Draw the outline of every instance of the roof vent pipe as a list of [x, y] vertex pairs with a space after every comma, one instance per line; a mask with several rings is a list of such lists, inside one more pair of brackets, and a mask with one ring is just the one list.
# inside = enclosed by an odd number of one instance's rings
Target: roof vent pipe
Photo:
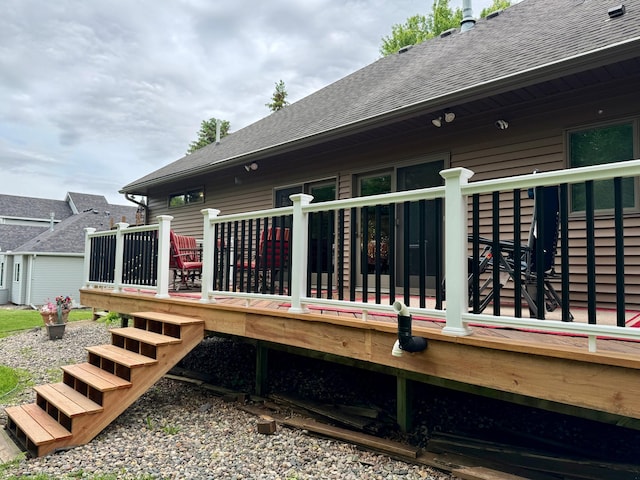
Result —
[[221, 121], [220, 119], [216, 119], [216, 144], [219, 144], [220, 142], [220, 135], [221, 125]]
[[50, 231], [54, 231], [54, 224], [55, 214], [54, 212], [50, 212]]
[[472, 4], [472, 0], [463, 0], [463, 18], [461, 22], [461, 32], [467, 31], [474, 27], [476, 22], [473, 16]]

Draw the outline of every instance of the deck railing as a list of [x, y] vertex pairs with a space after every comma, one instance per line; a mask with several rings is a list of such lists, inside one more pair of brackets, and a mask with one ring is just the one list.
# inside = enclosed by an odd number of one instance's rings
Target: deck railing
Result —
[[89, 287], [113, 287], [117, 292], [126, 287], [133, 288], [155, 290], [159, 296], [168, 296], [169, 260], [169, 240], [170, 216], [161, 216], [159, 224], [131, 227], [125, 223], [118, 223], [113, 230], [96, 232], [93, 228], [86, 228], [84, 273], [85, 279], [84, 284]]
[[[632, 234], [625, 231], [620, 179], [640, 177], [640, 160], [468, 183], [474, 173], [462, 167], [441, 171], [445, 186], [317, 203], [308, 194], [291, 195], [293, 206], [224, 216], [216, 209], [203, 209], [203, 257], [201, 302], [214, 302], [218, 296], [242, 297], [247, 300], [270, 299], [290, 304], [290, 312], [306, 312], [310, 306], [360, 310], [366, 320], [367, 311], [394, 313], [392, 302], [402, 299], [412, 314], [446, 321], [443, 332], [454, 335], [471, 335], [470, 324], [523, 328], [588, 336], [590, 349], [594, 351], [597, 336], [640, 340], [640, 329], [625, 327], [625, 240]], [[524, 318], [519, 287], [503, 291], [497, 282], [500, 269], [493, 269], [496, 290], [492, 305], [482, 312], [476, 305], [477, 284], [469, 281], [469, 264], [473, 274], [473, 239], [488, 233], [496, 240], [519, 238], [528, 221], [520, 218], [529, 215], [532, 203], [522, 204], [523, 191], [548, 186], [560, 186], [561, 200], [560, 248], [556, 265], [558, 286], [563, 301], [561, 320], [545, 319], [545, 308], [538, 309], [537, 318]], [[168, 296], [169, 245], [168, 238], [171, 217], [161, 216], [158, 226], [130, 227], [120, 224], [115, 232], [87, 232], [86, 285], [143, 288], [153, 288], [160, 297]], [[593, 181], [615, 178], [615, 204], [611, 214], [615, 243], [615, 307], [618, 313], [615, 325], [598, 324], [595, 303], [597, 284], [595, 275]], [[568, 190], [575, 185], [585, 185], [586, 205], [584, 222], [586, 245], [578, 247], [584, 250], [588, 322], [569, 322], [571, 305], [568, 222]], [[125, 259], [125, 241], [134, 246]], [[510, 199], [507, 208], [500, 204], [505, 196]], [[155, 241], [155, 247], [143, 248], [142, 244]]]

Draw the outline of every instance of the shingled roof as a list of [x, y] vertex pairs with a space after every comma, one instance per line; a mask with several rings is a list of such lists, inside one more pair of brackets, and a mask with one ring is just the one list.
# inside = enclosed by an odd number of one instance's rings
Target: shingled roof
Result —
[[0, 194], [0, 216], [18, 219], [34, 219], [49, 220], [52, 212], [56, 221], [65, 219], [74, 214], [68, 203], [63, 201], [49, 199], [8, 195]]
[[539, 80], [555, 78], [570, 69], [575, 72], [616, 61], [612, 55], [638, 56], [640, 49], [640, 0], [625, 0], [626, 14], [610, 19], [608, 13], [613, 4], [599, 0], [524, 0], [492, 18], [479, 20], [471, 30], [463, 33], [458, 30], [447, 36], [434, 38], [401, 53], [385, 57], [255, 123], [227, 136], [218, 144], [211, 144], [123, 187], [122, 193], [146, 193], [146, 188], [244, 161], [272, 154], [285, 148], [294, 149], [312, 142], [322, 142], [355, 128], [371, 125], [399, 116], [439, 109], [455, 101], [459, 102]]
[[136, 207], [113, 205], [107, 203], [109, 210], [88, 210], [74, 215], [54, 226], [54, 230], [46, 229], [35, 237], [29, 240], [15, 249], [13, 253], [84, 253], [85, 243], [85, 228], [91, 227], [99, 231], [110, 230], [113, 218], [113, 223], [121, 222], [122, 217], [126, 217], [127, 221], [134, 223], [135, 219]]
[[137, 207], [133, 206], [109, 204], [104, 196], [69, 192], [64, 201], [5, 195], [0, 195], [0, 216], [26, 221], [34, 219], [49, 220], [52, 211], [56, 220], [52, 230], [48, 221], [41, 225], [30, 225], [15, 223], [0, 224], [0, 251], [11, 251], [15, 254], [20, 253], [84, 253], [84, 228], [90, 227], [99, 230], [107, 230], [115, 223], [122, 221], [123, 217], [130, 223], [135, 223]]

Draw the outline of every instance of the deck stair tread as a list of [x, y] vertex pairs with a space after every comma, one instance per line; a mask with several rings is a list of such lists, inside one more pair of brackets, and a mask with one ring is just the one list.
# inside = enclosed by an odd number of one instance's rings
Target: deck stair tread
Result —
[[150, 311], [146, 312], [136, 312], [131, 314], [132, 317], [136, 317], [159, 321], [170, 324], [179, 325], [189, 325], [203, 323], [205, 322], [201, 319], [183, 316], [167, 313]]
[[130, 368], [141, 367], [157, 363], [157, 360], [113, 345], [101, 345], [97, 346], [86, 347], [86, 350], [101, 357], [115, 362]]
[[47, 384], [34, 387], [37, 403], [7, 408], [9, 432], [33, 456], [47, 455], [59, 449], [85, 444], [90, 441], [143, 394], [160, 378], [192, 349], [200, 343], [204, 335], [204, 320], [153, 312], [144, 312], [135, 315], [135, 326], [112, 329], [112, 343], [86, 347], [89, 359], [84, 363], [62, 366], [64, 382]]
[[47, 384], [34, 387], [34, 389], [38, 394], [65, 414], [70, 417], [74, 417], [79, 415], [96, 413], [102, 411], [103, 407], [98, 404], [67, 385], [60, 382], [61, 383]]
[[6, 407], [6, 414], [16, 423], [35, 445], [41, 445], [51, 443], [57, 440], [71, 438], [72, 434], [36, 404], [32, 403], [13, 407]]
[[114, 334], [131, 339], [140, 341], [150, 345], [156, 346], [180, 343], [181, 339], [133, 327], [127, 327], [123, 328], [114, 328], [109, 331]]
[[99, 368], [89, 363], [83, 363], [60, 367], [64, 371], [87, 384], [102, 392], [131, 387], [131, 382]]

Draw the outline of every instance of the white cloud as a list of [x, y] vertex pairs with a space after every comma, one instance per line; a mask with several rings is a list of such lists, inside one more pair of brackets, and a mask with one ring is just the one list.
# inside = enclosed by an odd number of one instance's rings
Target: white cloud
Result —
[[[63, 199], [67, 190], [106, 195], [110, 202], [125, 203], [118, 188], [182, 156], [196, 135], [202, 120], [214, 117], [228, 120], [235, 131], [269, 114], [266, 105], [278, 80], [284, 80], [291, 101], [295, 101], [376, 60], [381, 38], [391, 32], [391, 26], [426, 8], [424, 0], [348, 0], [336, 3], [329, 0], [294, 0], [211, 2], [206, 0], [142, 1], [114, 0], [57, 0], [51, 3], [34, 0], [5, 0], [0, 18], [0, 184], [0, 193]], [[491, 1], [474, 0], [476, 14]], [[451, 7], [461, 6], [461, 0], [451, 0]]]

